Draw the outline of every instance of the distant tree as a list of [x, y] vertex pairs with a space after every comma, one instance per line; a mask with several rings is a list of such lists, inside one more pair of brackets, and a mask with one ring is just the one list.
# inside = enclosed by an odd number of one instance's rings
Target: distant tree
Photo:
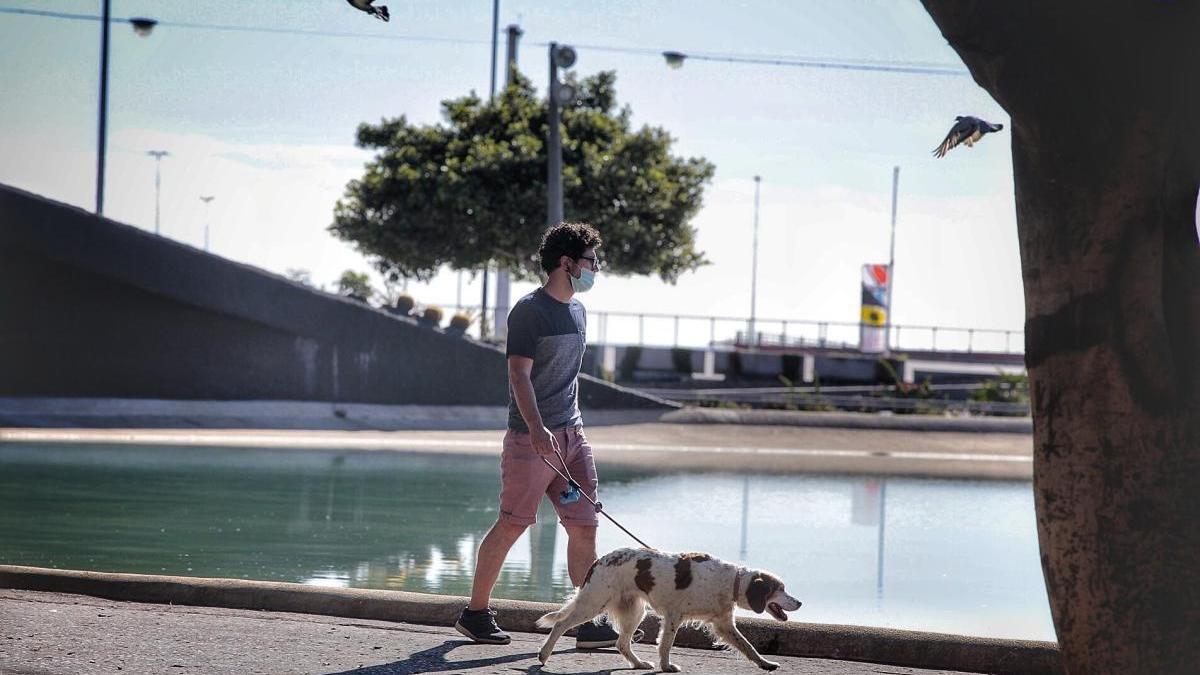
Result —
[[[546, 105], [526, 78], [521, 77], [490, 105], [474, 94], [442, 102], [446, 125], [412, 125], [403, 117], [359, 126], [357, 145], [378, 151], [361, 178], [351, 181], [336, 207], [330, 231], [340, 239], [354, 243], [382, 271], [394, 269], [403, 276], [427, 281], [443, 264], [455, 269], [477, 269], [492, 260], [521, 278], [535, 278], [540, 269], [535, 253], [546, 225]], [[607, 271], [619, 274], [654, 274], [672, 283], [683, 273], [708, 263], [695, 247], [695, 229], [689, 224], [701, 206], [704, 185], [712, 179], [714, 166], [702, 158], [683, 159], [670, 155], [671, 136], [661, 128], [632, 129], [630, 108], [616, 106], [614, 72], [601, 72], [578, 83], [579, 99], [562, 111], [564, 210], [568, 220], [588, 221], [601, 231]]]
[[337, 280], [336, 286], [338, 294], [358, 300], [362, 302], [367, 302], [374, 296], [375, 292], [367, 273], [359, 273], [352, 270], [345, 270]]

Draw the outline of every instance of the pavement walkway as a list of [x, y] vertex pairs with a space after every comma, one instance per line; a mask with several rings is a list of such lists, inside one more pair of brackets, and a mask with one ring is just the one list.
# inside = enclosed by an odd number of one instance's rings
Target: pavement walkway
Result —
[[[358, 673], [364, 675], [394, 675], [415, 673], [528, 674], [557, 675], [591, 673], [635, 672], [615, 650], [576, 651], [571, 638], [564, 638], [545, 668], [536, 659], [543, 635], [517, 632], [508, 646], [483, 646], [470, 643], [452, 628], [304, 614], [126, 602], [52, 592], [0, 589], [0, 675], [98, 674], [253, 673]], [[931, 670], [833, 660], [770, 656], [782, 666], [777, 672], [810, 675], [953, 675], [959, 671]], [[675, 648], [671, 659], [687, 673], [745, 674], [763, 672], [735, 652]], [[654, 646], [644, 644], [633, 647], [644, 658], [653, 661]]]

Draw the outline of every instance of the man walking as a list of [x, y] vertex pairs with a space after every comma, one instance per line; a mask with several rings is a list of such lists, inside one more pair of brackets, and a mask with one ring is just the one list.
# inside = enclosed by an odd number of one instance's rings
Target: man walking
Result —
[[[478, 643], [507, 644], [511, 638], [498, 628], [489, 601], [506, 556], [517, 539], [534, 522], [541, 497], [549, 496], [568, 535], [568, 572], [574, 586], [579, 587], [597, 556], [595, 535], [599, 521], [593, 505], [576, 495], [563, 495], [569, 486], [542, 458], [563, 470], [562, 462], [583, 491], [595, 500], [598, 482], [592, 452], [584, 435], [577, 394], [578, 376], [585, 349], [586, 311], [574, 294], [590, 290], [599, 267], [595, 249], [602, 245], [598, 231], [585, 223], [562, 223], [547, 230], [539, 248], [540, 263], [548, 278], [544, 285], [517, 301], [509, 314], [506, 350], [510, 388], [508, 429], [502, 444], [500, 514], [478, 548], [471, 599], [455, 626], [460, 632]], [[578, 627], [577, 648], [615, 646], [618, 635], [609, 625], [590, 622]]]

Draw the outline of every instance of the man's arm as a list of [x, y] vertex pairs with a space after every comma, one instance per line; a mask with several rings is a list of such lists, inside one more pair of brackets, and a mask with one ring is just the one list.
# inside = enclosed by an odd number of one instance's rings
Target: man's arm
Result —
[[533, 446], [538, 453], [544, 455], [553, 455], [559, 448], [553, 434], [546, 429], [538, 408], [531, 378], [533, 359], [524, 356], [512, 355], [507, 358], [509, 377], [516, 403], [530, 433]]

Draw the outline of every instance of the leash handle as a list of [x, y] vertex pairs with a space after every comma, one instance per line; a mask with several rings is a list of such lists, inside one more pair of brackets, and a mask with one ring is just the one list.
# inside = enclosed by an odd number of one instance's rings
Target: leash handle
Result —
[[[569, 489], [574, 489], [576, 493], [584, 496], [594, 507], [598, 513], [602, 511], [602, 507], [601, 503], [591, 500], [584, 492], [578, 482], [574, 480], [572, 475], [570, 474], [569, 469], [564, 457], [556, 447], [555, 453], [563, 467], [565, 473], [565, 477], [563, 472], [558, 472], [556, 467], [553, 467], [543, 456], [543, 461], [558, 473], [559, 476], [564, 478], [567, 482]], [[565, 499], [566, 493], [563, 494]]]
[[604, 510], [602, 503], [592, 499], [586, 492], [581, 489], [577, 482], [571, 476], [565, 460], [560, 452], [556, 448], [555, 452], [563, 466], [565, 474], [547, 460], [544, 455], [539, 455], [543, 462], [562, 478], [567, 481], [569, 486], [573, 485], [578, 489], [580, 494], [591, 503], [599, 514], [603, 515], [611, 522], [645, 548], [655, 550], [632, 533], [618, 522]]

